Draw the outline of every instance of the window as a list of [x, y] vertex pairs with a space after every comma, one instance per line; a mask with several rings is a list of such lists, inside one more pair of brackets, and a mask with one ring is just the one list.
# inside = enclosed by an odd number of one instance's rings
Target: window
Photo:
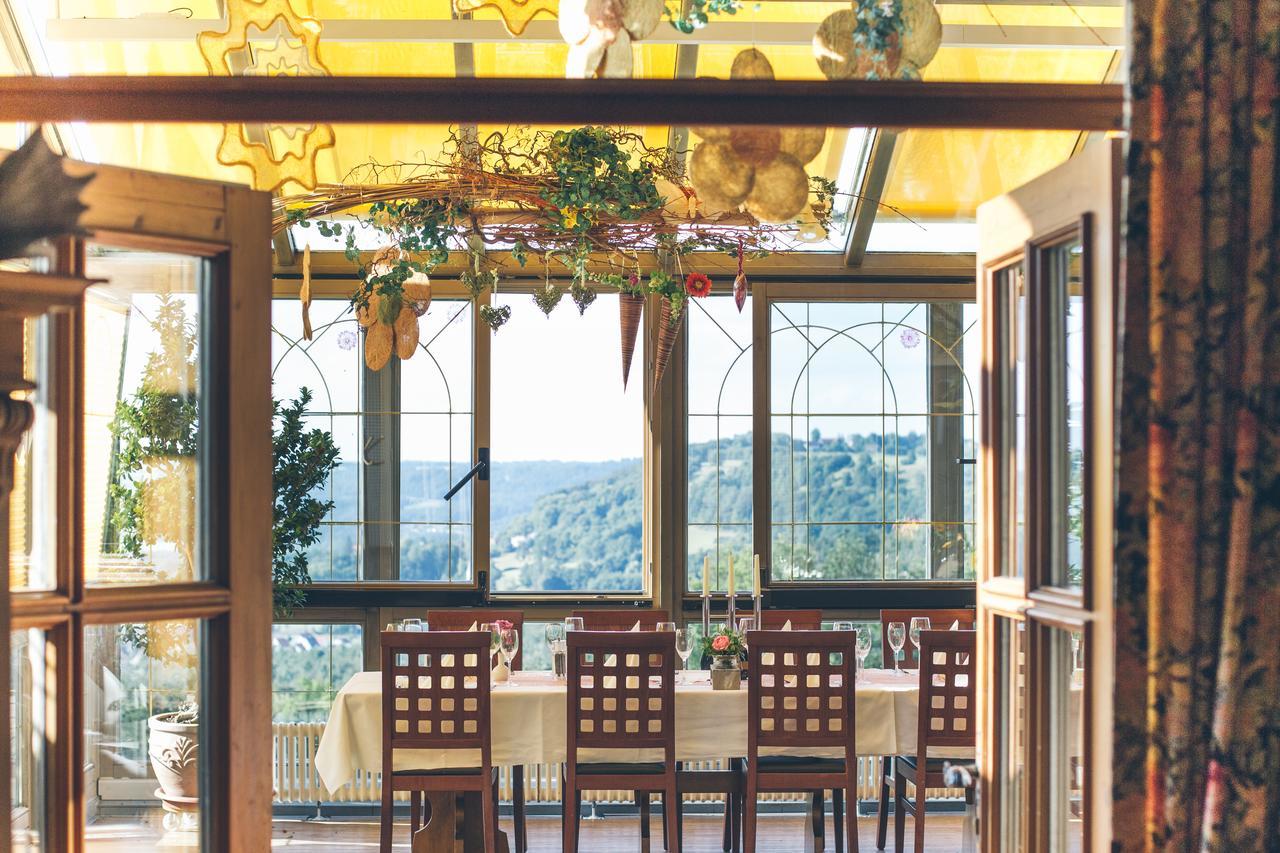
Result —
[[341, 687], [352, 675], [363, 670], [363, 630], [360, 624], [276, 624], [272, 628], [272, 697], [273, 722], [326, 722], [334, 698]]
[[493, 336], [491, 389], [492, 469], [490, 482], [491, 588], [495, 591], [537, 591], [641, 592], [644, 588], [643, 563], [644, 350], [642, 334], [637, 342], [628, 385], [624, 390], [619, 359], [619, 309], [617, 296], [602, 293], [581, 317], [568, 298], [547, 318], [524, 296], [499, 295], [494, 304], [513, 306], [510, 321]]
[[977, 318], [974, 306], [961, 303], [777, 302], [770, 309], [769, 389], [771, 398], [772, 576], [774, 581], [964, 579], [973, 577], [972, 543], [976, 509], [973, 467], [977, 437], [974, 377], [978, 363], [977, 340], [965, 337]]
[[322, 489], [334, 506], [323, 525], [321, 538], [308, 555], [314, 581], [404, 580], [467, 584], [472, 578], [470, 484], [449, 501], [441, 499], [451, 484], [472, 466], [473, 323], [471, 302], [437, 299], [422, 320], [419, 350], [411, 360], [394, 360], [380, 372], [365, 370], [358, 324], [346, 300], [318, 300], [311, 305], [312, 341], [303, 340], [300, 304], [288, 299], [274, 302], [274, 394], [282, 403], [296, 399], [305, 386], [313, 396], [307, 408], [309, 424], [330, 431], [340, 452], [340, 464]]
[[748, 569], [753, 559], [752, 309], [749, 300], [739, 313], [732, 295], [718, 295], [688, 302], [687, 441], [687, 550], [688, 590], [701, 592], [704, 562], [710, 560], [712, 591], [726, 591], [729, 554], [733, 554], [737, 589], [750, 589]]

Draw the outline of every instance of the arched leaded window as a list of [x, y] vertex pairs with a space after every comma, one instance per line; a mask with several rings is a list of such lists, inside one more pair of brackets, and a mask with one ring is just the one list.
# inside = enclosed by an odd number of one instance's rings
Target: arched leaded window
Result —
[[359, 329], [346, 300], [317, 300], [311, 306], [312, 340], [304, 341], [298, 301], [276, 300], [273, 310], [273, 393], [279, 401], [293, 400], [303, 386], [313, 391], [307, 421], [332, 433], [340, 451], [340, 465], [323, 489], [335, 506], [324, 522], [321, 539], [308, 555], [312, 577], [317, 581], [399, 580], [456, 583], [471, 580], [471, 485], [447, 502], [441, 496], [472, 465], [473, 323], [471, 302], [436, 299], [422, 320], [419, 350], [410, 361], [394, 360], [380, 372], [364, 369]]

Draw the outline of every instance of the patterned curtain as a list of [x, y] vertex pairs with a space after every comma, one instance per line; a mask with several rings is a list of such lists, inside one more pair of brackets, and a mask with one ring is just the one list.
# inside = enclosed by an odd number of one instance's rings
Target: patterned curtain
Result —
[[1280, 0], [1135, 0], [1131, 4], [1131, 127], [1121, 365], [1121, 418], [1116, 580], [1117, 659], [1114, 833], [1121, 850], [1280, 851], [1280, 298], [1277, 153], [1280, 69]]

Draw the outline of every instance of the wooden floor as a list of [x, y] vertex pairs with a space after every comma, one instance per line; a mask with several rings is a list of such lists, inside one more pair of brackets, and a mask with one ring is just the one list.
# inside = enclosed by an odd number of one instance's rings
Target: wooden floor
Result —
[[[304, 850], [322, 853], [377, 851], [380, 831], [376, 819], [348, 819], [319, 822], [280, 820], [273, 822], [272, 849]], [[151, 823], [115, 819], [96, 822], [89, 827], [89, 853], [135, 853], [155, 849], [184, 849], [180, 839]], [[633, 853], [640, 850], [638, 821], [633, 817], [612, 817], [599, 821], [584, 821], [580, 849], [584, 853]], [[797, 816], [766, 815], [759, 820], [758, 853], [795, 853], [803, 848], [803, 819]], [[721, 853], [722, 818], [715, 816], [690, 816], [685, 818], [684, 853]], [[961, 849], [961, 816], [949, 814], [929, 818], [927, 853], [955, 853]], [[529, 818], [530, 853], [560, 853], [560, 818]], [[859, 820], [860, 846], [863, 851], [875, 850], [875, 819]], [[397, 824], [395, 852], [408, 852], [408, 824]], [[657, 816], [652, 820], [652, 851], [661, 851], [661, 821]], [[827, 851], [832, 851], [833, 828], [827, 819]], [[907, 817], [907, 851], [911, 851], [912, 820]], [[512, 838], [511, 820], [504, 819], [501, 826]], [[888, 847], [892, 850], [892, 825]]]

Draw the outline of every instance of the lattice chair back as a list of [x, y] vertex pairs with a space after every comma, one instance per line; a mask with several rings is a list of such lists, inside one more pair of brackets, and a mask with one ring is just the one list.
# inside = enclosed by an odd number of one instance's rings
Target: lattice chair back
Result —
[[822, 748], [845, 747], [847, 761], [856, 757], [855, 743], [854, 680], [856, 657], [854, 632], [793, 631], [748, 631], [747, 639], [750, 662], [748, 682], [748, 761], [756, 762], [760, 747], [803, 747]]
[[566, 634], [568, 655], [567, 678], [568, 760], [576, 763], [578, 749], [665, 749], [668, 766], [674, 759], [674, 687], [675, 635], [670, 632], [575, 631]]
[[920, 673], [917, 751], [922, 762], [927, 756], [930, 747], [971, 748], [976, 746], [975, 709], [976, 631], [929, 630], [921, 632], [922, 663]]
[[822, 610], [814, 610], [763, 610], [761, 614], [762, 625], [756, 626], [761, 630], [771, 631], [776, 630], [782, 630], [786, 623], [790, 622], [790, 630], [797, 631], [817, 631], [822, 629]]
[[655, 631], [658, 623], [670, 621], [667, 610], [648, 609], [640, 610], [629, 608], [613, 608], [615, 609], [573, 610], [571, 616], [583, 618], [585, 631], [629, 631], [639, 622], [641, 631]]
[[491, 754], [489, 636], [480, 632], [460, 631], [396, 632], [381, 633], [382, 659], [384, 763], [389, 766], [390, 752], [396, 749], [477, 749], [481, 751], [483, 766], [489, 766]]
[[520, 643], [512, 663], [515, 670], [522, 670], [522, 656], [525, 644], [532, 638], [526, 638], [524, 630], [524, 612], [519, 610], [509, 610], [485, 608], [430, 610], [427, 615], [428, 628], [433, 631], [469, 631], [472, 626], [503, 620], [511, 622], [520, 635]]
[[880, 611], [883, 664], [885, 668], [893, 668], [894, 654], [888, 638], [888, 627], [891, 622], [902, 622], [908, 632], [903, 649], [902, 668], [915, 669], [919, 664], [919, 655], [909, 636], [910, 623], [913, 617], [929, 617], [931, 630], [948, 630], [952, 624], [958, 623], [958, 630], [969, 631], [974, 629], [976, 621], [976, 610], [955, 607], [954, 609], [888, 609]]

